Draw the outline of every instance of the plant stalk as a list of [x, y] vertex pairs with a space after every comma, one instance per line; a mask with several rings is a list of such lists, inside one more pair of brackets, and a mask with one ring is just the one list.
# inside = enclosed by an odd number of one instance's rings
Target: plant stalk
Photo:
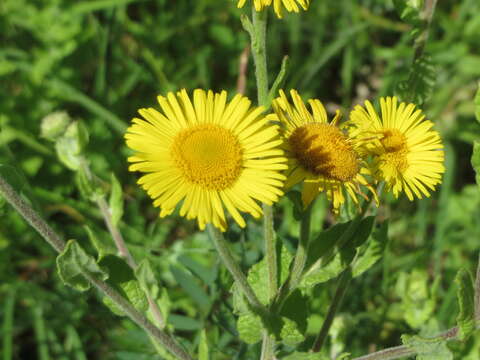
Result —
[[323, 323], [320, 331], [316, 339], [312, 348], [312, 352], [320, 352], [328, 334], [330, 328], [333, 322], [336, 313], [341, 304], [346, 291], [350, 282], [352, 278], [350, 266], [347, 269], [343, 271], [338, 280], [338, 285], [336, 291], [332, 300], [329, 307], [326, 317]]
[[275, 349], [275, 340], [273, 336], [269, 335], [267, 330], [264, 330], [262, 343], [261, 356], [260, 360], [274, 360], [275, 358], [275, 353], [274, 355]]
[[[267, 24], [267, 11], [263, 10], [258, 13], [252, 5], [252, 28], [249, 32], [251, 37], [252, 56], [255, 64], [255, 75], [257, 87], [257, 92], [258, 104], [265, 107], [266, 111], [270, 106], [267, 61], [266, 36]], [[265, 249], [265, 256], [267, 264], [268, 278], [269, 301], [272, 302], [276, 297], [278, 290], [278, 272], [276, 248], [276, 236], [273, 223], [273, 207], [266, 204], [262, 204], [264, 216], [263, 221]], [[271, 360], [274, 356], [275, 339], [270, 336], [266, 330], [262, 342], [262, 360]]]
[[[417, 352], [411, 347], [404, 345], [398, 346], [381, 350], [377, 352], [354, 358], [351, 360], [391, 360], [414, 356]], [[454, 327], [442, 333], [435, 336], [431, 337], [433, 339], [441, 337], [446, 341], [456, 340], [458, 333], [458, 327]]]
[[99, 196], [96, 203], [100, 210], [103, 217], [105, 223], [113, 239], [118, 251], [120, 256], [125, 259], [128, 265], [134, 270], [137, 266], [133, 258], [126, 245], [122, 235], [117, 227], [113, 224], [110, 211], [107, 202], [103, 196]]
[[[99, 197], [96, 202], [101, 212], [107, 227], [110, 233], [120, 255], [120, 256], [124, 258], [129, 266], [134, 270], [137, 268], [137, 264], [128, 249], [122, 235], [117, 226], [112, 223], [111, 213], [104, 197]], [[165, 320], [157, 304], [149, 292], [146, 293], [147, 300], [149, 304], [149, 309], [152, 315], [160, 328], [163, 329], [165, 328], [166, 324]]]
[[[105, 282], [92, 276], [88, 272], [83, 272], [82, 275], [105, 295], [111, 299], [117, 306], [123, 310], [128, 317], [167, 349], [168, 351], [182, 360], [193, 360], [187, 352], [171, 337], [151, 323], [145, 316], [138, 311], [114, 289]], [[60, 254], [65, 248], [65, 243], [58, 235], [39, 215], [26, 201], [22, 199], [19, 195], [5, 179], [1, 174], [0, 177], [0, 193], [31, 226]]]
[[309, 242], [311, 217], [313, 202], [304, 210], [300, 226], [300, 234], [298, 246], [295, 256], [291, 272], [291, 276], [287, 285], [287, 290], [289, 294], [292, 291], [297, 287], [301, 280], [306, 262], [307, 257], [307, 253]]
[[259, 315], [265, 316], [268, 312], [260, 302], [250, 285], [248, 284], [247, 279], [241, 270], [230, 251], [223, 235], [217, 228], [210, 224], [207, 224], [208, 233], [222, 261], [234, 279], [236, 284], [243, 293], [252, 307], [257, 311]]

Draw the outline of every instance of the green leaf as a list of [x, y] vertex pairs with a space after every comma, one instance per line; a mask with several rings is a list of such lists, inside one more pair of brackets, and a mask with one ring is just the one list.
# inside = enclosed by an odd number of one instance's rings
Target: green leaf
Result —
[[459, 328], [458, 338], [462, 341], [466, 340], [475, 332], [475, 293], [472, 275], [465, 269], [458, 270], [455, 280], [458, 287], [457, 296], [459, 307], [459, 313], [456, 320]]
[[207, 330], [203, 329], [200, 334], [200, 338], [198, 354], [198, 360], [209, 360], [210, 358], [209, 353], [209, 349], [207, 339], [206, 331]]
[[202, 287], [198, 284], [196, 279], [188, 272], [176, 266], [171, 266], [170, 269], [175, 279], [178, 283], [192, 299], [192, 300], [196, 302], [205, 313], [208, 312], [212, 304], [212, 302], [210, 298]]
[[269, 99], [268, 103], [270, 104], [274, 98], [278, 96], [278, 93], [279, 89], [283, 87], [289, 64], [289, 60], [288, 56], [284, 56], [282, 60], [281, 68], [272, 86], [269, 91], [269, 95], [268, 97]]
[[[124, 260], [114, 255], [107, 255], [99, 261], [99, 265], [108, 272], [110, 276], [107, 281], [107, 283], [118, 291], [122, 295], [129, 300], [132, 305], [138, 310], [142, 312], [146, 311], [148, 308], [148, 301], [139, 283], [135, 278], [133, 270], [126, 264]], [[106, 305], [116, 314], [122, 316], [124, 315], [123, 311], [114, 304], [108, 297], [104, 297], [103, 300]]]
[[434, 64], [430, 56], [426, 55], [422, 55], [421, 57], [417, 58], [410, 68], [410, 71], [407, 79], [399, 83], [396, 90], [401, 99], [405, 101], [412, 102], [418, 105], [421, 105], [430, 98], [433, 93], [433, 91], [436, 81], [437, 76]]
[[99, 261], [104, 257], [109, 254], [113, 255], [117, 253], [117, 251], [115, 247], [109, 242], [107, 242], [101, 241], [88, 225], [85, 225], [84, 228], [86, 231], [89, 239], [97, 251], [98, 254], [97, 259]]
[[116, 177], [112, 172], [111, 177], [111, 190], [109, 202], [110, 211], [111, 211], [112, 222], [114, 226], [117, 226], [123, 214], [124, 209], [123, 208], [123, 195], [121, 185]]
[[321, 353], [301, 352], [299, 352], [296, 351], [281, 359], [284, 360], [328, 360], [331, 359], [327, 356]]
[[305, 337], [300, 330], [296, 322], [286, 317], [281, 317], [282, 326], [280, 332], [280, 337], [283, 343], [288, 346], [293, 346], [302, 342], [305, 340]]
[[280, 315], [291, 320], [295, 322], [299, 331], [303, 334], [307, 331], [307, 320], [309, 313], [309, 298], [307, 295], [303, 295], [300, 290], [294, 290], [288, 297], [285, 301], [281, 310]]
[[241, 340], [248, 344], [254, 344], [262, 340], [262, 335], [263, 325], [260, 317], [252, 313], [247, 313], [240, 316], [237, 321], [237, 329]]
[[362, 254], [358, 258], [353, 265], [352, 270], [352, 274], [354, 278], [361, 275], [371, 267], [381, 258], [383, 254], [388, 241], [388, 221], [383, 222], [379, 228], [374, 231], [367, 244], [364, 245], [365, 248]]
[[158, 297], [160, 288], [157, 280], [149, 262], [148, 259], [143, 259], [138, 265], [134, 272], [136, 277], [139, 282], [140, 286], [144, 292], [149, 294], [155, 299]]
[[[300, 343], [305, 339], [304, 334], [307, 328], [308, 306], [308, 296], [303, 296], [299, 290], [295, 291], [286, 299], [279, 318], [269, 325], [269, 331], [273, 332], [278, 340], [287, 345], [292, 345]], [[250, 344], [254, 344], [262, 339], [262, 331], [264, 328], [260, 317], [250, 312], [247, 305], [237, 290], [234, 290], [234, 307], [236, 312], [241, 314], [237, 323], [237, 327], [242, 340]], [[266, 261], [263, 259], [253, 266], [248, 273], [247, 280], [259, 299], [263, 304], [267, 304], [269, 300], [268, 295], [268, 273]], [[289, 267], [292, 260], [292, 256], [285, 247], [281, 247], [279, 257], [279, 279], [281, 284], [287, 279], [289, 272]]]
[[108, 273], [104, 271], [98, 266], [93, 257], [86, 253], [75, 240], [69, 240], [66, 245], [62, 253], [58, 255], [56, 260], [58, 273], [64, 284], [84, 292], [90, 288], [90, 283], [83, 277], [82, 273], [87, 273], [95, 277], [105, 280], [108, 278]]
[[76, 171], [80, 168], [81, 161], [81, 157], [79, 156], [80, 152], [79, 147], [78, 149], [77, 143], [74, 139], [67, 137], [60, 137], [55, 143], [55, 147], [57, 155], [60, 161], [71, 170]]
[[478, 122], [480, 122], [480, 83], [478, 83], [478, 87], [474, 101], [475, 109], [475, 116]]
[[[259, 300], [262, 304], [267, 305], [269, 301], [268, 284], [268, 266], [265, 259], [263, 259], [256, 264], [252, 266], [248, 273], [247, 280], [251, 286], [257, 296]], [[279, 283], [282, 284], [287, 279], [289, 272], [289, 267], [292, 260], [292, 256], [286, 248], [282, 246], [280, 250], [278, 274], [279, 274]]]
[[415, 335], [402, 335], [401, 338], [404, 345], [409, 347], [417, 353], [416, 360], [453, 360], [453, 355], [448, 348], [445, 340], [441, 337], [435, 338], [425, 338]]
[[95, 191], [94, 187], [92, 183], [87, 177], [86, 173], [79, 168], [75, 173], [74, 179], [81, 196], [85, 199], [88, 200], [94, 200], [95, 192]]
[[372, 215], [363, 219], [358, 217], [353, 220], [346, 223], [338, 224], [331, 228], [319, 234], [309, 249], [307, 259], [307, 265], [316, 260], [307, 270], [299, 286], [308, 288], [327, 281], [338, 276], [341, 272], [349, 266], [355, 255], [357, 247], [361, 246], [367, 240], [371, 233], [375, 219]]
[[344, 223], [338, 223], [324, 231], [320, 232], [317, 236], [310, 241], [305, 268], [308, 269], [316, 262], [320, 259], [329, 254], [333, 252], [335, 246], [345, 232], [352, 223], [351, 221]]
[[406, 22], [413, 26], [418, 27], [422, 24], [421, 13], [423, 6], [423, 0], [394, 0], [393, 2], [396, 9], [401, 19]]
[[293, 205], [293, 213], [295, 220], [299, 221], [302, 219], [303, 209], [303, 204], [301, 194], [299, 191], [293, 190], [286, 193], [287, 197], [289, 198]]
[[472, 166], [476, 173], [476, 182], [479, 187], [480, 187], [480, 141], [474, 141], [473, 148], [473, 154], [472, 152], [471, 162]]
[[396, 286], [396, 291], [402, 298], [401, 307], [403, 316], [406, 322], [413, 328], [420, 328], [432, 317], [436, 304], [436, 298], [435, 296], [437, 287], [438, 287], [440, 278], [437, 278], [433, 285], [430, 283], [429, 276], [426, 271], [415, 269], [409, 274], [403, 272], [399, 274], [398, 280]]

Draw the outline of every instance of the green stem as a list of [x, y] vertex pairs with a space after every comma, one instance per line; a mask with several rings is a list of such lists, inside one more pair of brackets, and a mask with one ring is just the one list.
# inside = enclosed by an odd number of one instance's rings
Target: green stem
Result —
[[120, 307], [127, 316], [167, 349], [174, 355], [183, 360], [193, 360], [187, 352], [171, 337], [151, 323], [144, 315], [135, 309], [133, 305], [128, 302], [124, 297], [106, 283], [87, 272], [83, 272], [82, 275], [99, 290], [106, 296], [110, 298], [116, 305]]
[[[267, 110], [270, 105], [266, 48], [267, 11], [263, 11], [257, 12], [252, 5], [252, 25], [249, 31], [251, 38], [252, 55], [255, 63], [255, 73], [257, 88], [258, 104], [265, 107]], [[276, 250], [276, 238], [273, 223], [273, 207], [263, 203], [264, 220], [263, 218], [265, 249], [265, 256], [267, 263], [269, 295], [269, 300], [272, 301], [276, 296], [278, 289], [278, 274]], [[265, 330], [262, 346], [262, 360], [268, 360], [273, 359], [274, 353], [275, 339], [268, 334]]]
[[[82, 275], [105, 295], [111, 299], [113, 303], [123, 310], [128, 317], [167, 349], [168, 351], [182, 360], [192, 360], [189, 354], [171, 337], [151, 323], [144, 315], [139, 312], [124, 298], [115, 290], [105, 282], [92, 276], [88, 272], [83, 272]], [[42, 236], [57, 252], [61, 253], [65, 247], [65, 243], [58, 235], [20, 196], [5, 179], [1, 174], [0, 177], [0, 193], [34, 229], [38, 231]]]
[[22, 199], [5, 179], [4, 177], [0, 175], [0, 193], [31, 226], [58, 252], [62, 252], [65, 246], [64, 242], [56, 233], [31, 207], [26, 201]]
[[261, 356], [260, 360], [271, 360], [275, 359], [274, 354], [275, 356], [275, 340], [273, 336], [269, 335], [268, 331], [265, 330], [263, 334], [262, 348], [261, 352]]
[[276, 241], [276, 235], [273, 226], [273, 207], [263, 204], [264, 219], [263, 222], [264, 230], [265, 252], [265, 257], [267, 262], [268, 280], [269, 300], [272, 301], [276, 296], [278, 289], [278, 273], [277, 264]]
[[[414, 356], [417, 352], [415, 348], [404, 345], [398, 346], [381, 350], [377, 352], [366, 355], [359, 357], [354, 358], [351, 360], [391, 360]], [[450, 329], [442, 333], [435, 336], [431, 337], [431, 339], [436, 339], [440, 337], [446, 341], [457, 340], [458, 330], [457, 326]]]
[[287, 285], [287, 289], [288, 293], [294, 290], [298, 285], [302, 277], [304, 268], [306, 263], [308, 246], [309, 245], [310, 229], [312, 207], [313, 203], [312, 202], [305, 210], [302, 217], [300, 227], [300, 234], [298, 246], [293, 264], [289, 281]]
[[222, 233], [217, 228], [208, 223], [207, 227], [210, 237], [222, 261], [234, 279], [237, 285], [243, 293], [252, 307], [261, 315], [263, 316], [267, 314], [265, 307], [261, 304], [253, 290], [247, 281], [247, 279], [234, 259], [230, 251]]
[[266, 46], [267, 11], [263, 11], [257, 12], [253, 6], [252, 8], [252, 18], [253, 28], [250, 33], [251, 39], [252, 53], [255, 65], [255, 73], [257, 86], [258, 102], [261, 106], [269, 107], [268, 100], [268, 73], [267, 69]]
[[103, 196], [99, 196], [96, 201], [97, 205], [101, 212], [106, 225], [111, 235], [120, 256], [125, 259], [128, 265], [134, 270], [137, 266], [132, 256], [127, 247], [122, 235], [117, 227], [113, 224], [110, 211], [107, 202]]
[[327, 336], [335, 315], [342, 301], [344, 296], [352, 277], [350, 267], [343, 271], [338, 280], [338, 285], [334, 296], [331, 302], [325, 319], [322, 325], [322, 327], [316, 339], [312, 348], [312, 352], [319, 352], [323, 345]]

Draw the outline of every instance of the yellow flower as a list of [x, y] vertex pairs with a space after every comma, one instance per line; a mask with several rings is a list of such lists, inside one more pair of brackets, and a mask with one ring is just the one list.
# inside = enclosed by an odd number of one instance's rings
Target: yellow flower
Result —
[[[273, 3], [274, 9], [276, 14], [280, 19], [283, 16], [282, 11], [282, 4], [288, 12], [300, 12], [300, 6], [303, 10], [307, 10], [310, 4], [310, 0], [253, 0], [255, 9], [257, 12], [262, 11], [264, 7], [269, 6]], [[247, 0], [238, 0], [238, 5], [237, 3], [238, 8], [242, 8], [245, 4]]]
[[436, 185], [441, 183], [441, 174], [445, 171], [443, 163], [444, 157], [443, 146], [438, 132], [432, 130], [433, 123], [429, 120], [424, 121], [425, 117], [420, 109], [415, 110], [415, 105], [402, 102], [398, 106], [396, 97], [380, 98], [381, 116], [380, 118], [369, 101], [365, 101], [365, 109], [358, 104], [350, 114], [351, 123], [355, 126], [352, 131], [352, 136], [363, 136], [365, 142], [364, 147], [365, 153], [373, 157], [372, 172], [376, 178], [385, 181], [387, 190], [392, 190], [396, 198], [402, 190], [410, 200], [414, 200], [414, 195], [421, 199], [423, 193], [427, 198], [430, 194], [428, 188], [434, 192]]
[[314, 99], [308, 100], [312, 112], [308, 111], [297, 91], [291, 89], [290, 94], [294, 105], [290, 104], [284, 92], [280, 89], [280, 96], [273, 101], [272, 105], [276, 115], [284, 125], [285, 148], [289, 167], [286, 184], [287, 188], [304, 180], [302, 195], [303, 202], [305, 207], [309, 205], [319, 192], [325, 192], [332, 203], [334, 212], [338, 213], [339, 208], [345, 201], [346, 193], [358, 204], [357, 194], [366, 198], [359, 186], [364, 185], [368, 187], [376, 199], [375, 191], [368, 183], [364, 176], [369, 173], [357, 152], [357, 145], [354, 138], [349, 138], [337, 125], [340, 118], [339, 110], [331, 122], [328, 122], [325, 108], [319, 100]]
[[227, 223], [225, 213], [225, 208], [242, 228], [246, 224], [239, 211], [247, 212], [257, 218], [262, 214], [261, 208], [255, 200], [270, 204], [278, 200], [285, 177], [279, 172], [286, 169], [286, 159], [279, 147], [282, 143], [277, 126], [270, 124], [262, 114], [263, 108], [250, 108], [251, 101], [241, 95], [236, 95], [230, 102], [226, 101], [227, 95], [225, 91], [218, 93], [196, 89], [193, 94], [193, 104], [185, 90], [175, 93], [168, 93], [166, 97], [158, 96], [158, 101], [163, 113], [151, 108], [138, 110], [144, 120], [135, 117], [125, 136], [128, 147], [137, 152], [127, 160], [133, 163], [128, 170], [146, 173], [137, 181], [154, 201], [153, 205], [160, 208], [160, 217], [167, 216], [173, 212], [177, 204], [181, 203], [180, 215], [192, 219], [197, 219], [199, 227], [204, 230], [206, 223], [211, 223], [222, 231], [226, 231]]

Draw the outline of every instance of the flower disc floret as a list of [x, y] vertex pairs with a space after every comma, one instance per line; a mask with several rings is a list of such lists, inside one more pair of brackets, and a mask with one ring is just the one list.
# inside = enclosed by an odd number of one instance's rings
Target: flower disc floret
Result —
[[257, 218], [261, 216], [262, 210], [258, 202], [263, 202], [270, 205], [278, 200], [281, 195], [285, 177], [282, 173], [287, 167], [278, 126], [270, 123], [262, 114], [263, 108], [251, 108], [249, 99], [238, 94], [228, 103], [226, 91], [217, 94], [198, 89], [193, 92], [193, 103], [185, 90], [157, 97], [162, 111], [151, 108], [138, 110], [144, 119], [134, 118], [125, 136], [128, 147], [136, 152], [128, 159], [132, 164], [128, 169], [145, 173], [138, 182], [154, 200], [153, 204], [160, 208], [160, 217], [170, 215], [180, 203], [180, 215], [197, 221], [202, 230], [209, 222], [223, 231], [227, 229], [227, 211], [242, 228], [246, 224], [240, 212], [246, 212]]
[[353, 180], [358, 173], [360, 169], [358, 157], [351, 144], [341, 130], [336, 127], [329, 124], [321, 123], [310, 123], [294, 130], [288, 139], [293, 154], [300, 164], [307, 170], [315, 175], [340, 181], [348, 181]]
[[444, 159], [443, 145], [439, 133], [432, 129], [433, 123], [427, 120], [420, 110], [413, 104], [399, 103], [396, 97], [380, 98], [381, 116], [379, 116], [369, 101], [365, 101], [365, 107], [357, 105], [349, 116], [351, 125], [350, 134], [362, 140], [361, 152], [372, 159], [371, 167], [373, 175], [380, 181], [385, 181], [387, 190], [391, 190], [396, 198], [403, 190], [410, 200], [430, 196], [430, 191], [435, 190], [435, 186], [441, 183], [441, 177], [445, 170], [443, 165]]
[[325, 192], [328, 198], [332, 203], [334, 212], [338, 213], [340, 206], [346, 201], [346, 196], [350, 196], [354, 202], [358, 204], [358, 195], [368, 198], [362, 191], [361, 186], [366, 186], [377, 200], [375, 191], [365, 177], [369, 172], [358, 152], [355, 138], [347, 136], [337, 125], [341, 115], [338, 111], [333, 121], [328, 121], [326, 111], [322, 103], [316, 99], [309, 100], [310, 112], [307, 108], [296, 90], [290, 90], [292, 104], [288, 99], [282, 89], [279, 96], [271, 103], [276, 114], [270, 117], [274, 120], [280, 120], [283, 126], [282, 134], [285, 139], [285, 147], [289, 167], [287, 173], [286, 188], [290, 187], [303, 181], [302, 198], [304, 206], [308, 206], [320, 192]]
[[237, 137], [229, 130], [217, 125], [207, 124], [202, 124], [179, 132], [173, 141], [171, 151], [175, 164], [182, 173], [185, 179], [191, 183], [198, 185], [206, 189], [215, 190], [223, 190], [233, 185], [241, 173], [243, 161], [243, 153], [241, 145]]

